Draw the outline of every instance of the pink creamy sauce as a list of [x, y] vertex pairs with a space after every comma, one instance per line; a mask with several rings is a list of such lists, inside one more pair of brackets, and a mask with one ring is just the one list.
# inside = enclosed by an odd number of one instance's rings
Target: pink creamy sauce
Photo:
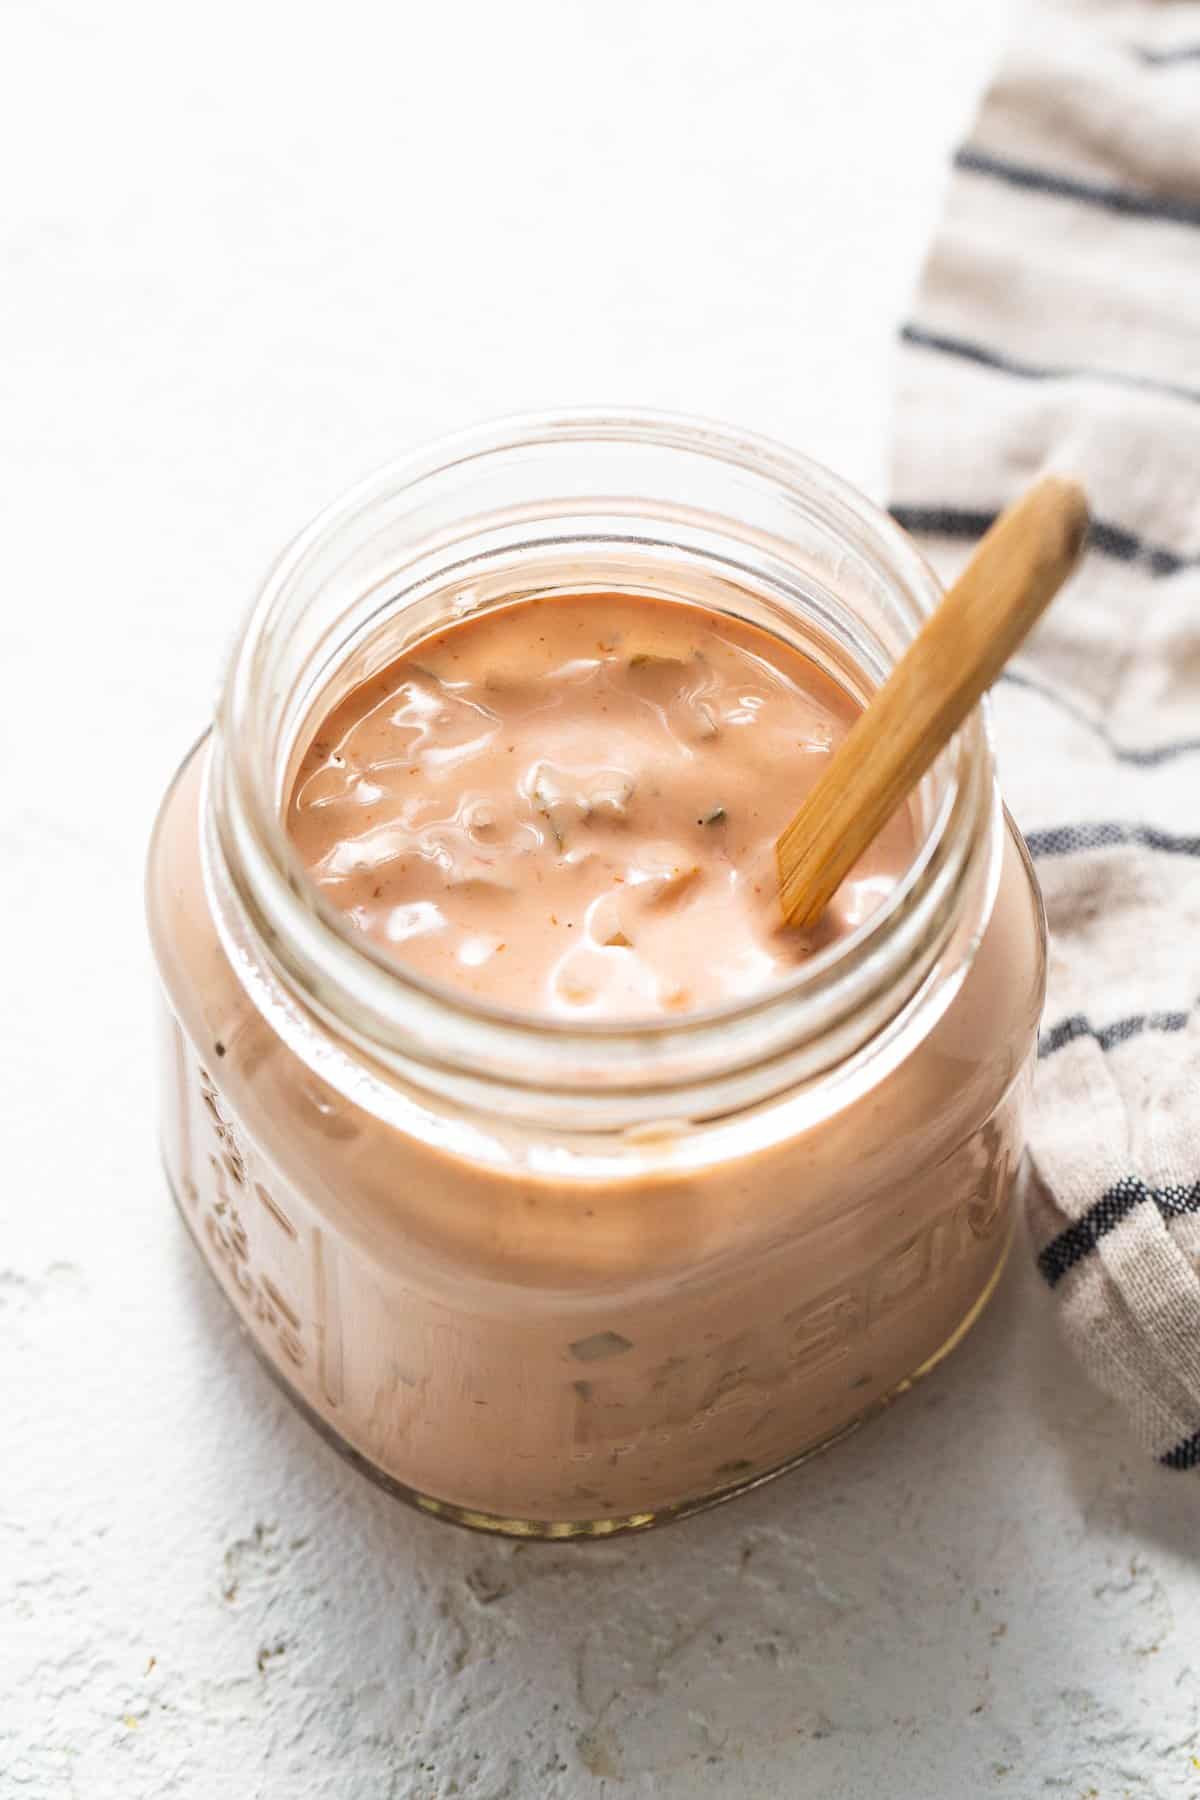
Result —
[[571, 1018], [669, 1016], [753, 995], [776, 985], [816, 950], [856, 928], [887, 894], [915, 852], [912, 818], [901, 809], [852, 871], [815, 931], [800, 933], [780, 925], [773, 844], [857, 716], [859, 705], [809, 658], [762, 630], [694, 605], [621, 594], [581, 594], [520, 602], [462, 621], [426, 639], [346, 697], [317, 730], [297, 774], [286, 822], [293, 840], [319, 887], [369, 938], [422, 975], [520, 1011]]

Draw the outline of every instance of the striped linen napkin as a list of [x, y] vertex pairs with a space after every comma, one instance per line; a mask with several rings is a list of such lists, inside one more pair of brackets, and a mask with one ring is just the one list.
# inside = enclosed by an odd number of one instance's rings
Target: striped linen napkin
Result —
[[1200, 1470], [1200, 5], [1187, 0], [1049, 0], [1020, 16], [1016, 38], [955, 163], [945, 214], [901, 342], [892, 487], [894, 513], [948, 578], [1000, 508], [1044, 470], [1072, 473], [1086, 484], [1095, 520], [1084, 565], [995, 691], [994, 706], [1003, 787], [1039, 869], [1051, 931], [1049, 990], [1032, 1123], [1031, 1228], [1039, 1269], [1057, 1300], [1066, 1336], [1100, 1386], [1123, 1403], [1145, 1448], [1169, 1469]]

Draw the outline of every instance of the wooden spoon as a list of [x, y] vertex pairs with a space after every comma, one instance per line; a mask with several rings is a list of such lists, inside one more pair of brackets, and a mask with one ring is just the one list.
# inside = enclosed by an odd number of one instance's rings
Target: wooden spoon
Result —
[[816, 920], [851, 867], [927, 770], [1009, 659], [1069, 575], [1080, 554], [1089, 522], [1083, 489], [1071, 480], [1050, 476], [1039, 481], [991, 526], [964, 570], [856, 722], [802, 806], [776, 841], [782, 911], [788, 925], [809, 926]]

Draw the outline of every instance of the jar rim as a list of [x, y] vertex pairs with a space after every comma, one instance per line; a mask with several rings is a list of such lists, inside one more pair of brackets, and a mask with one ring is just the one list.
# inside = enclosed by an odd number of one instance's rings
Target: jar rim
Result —
[[914, 634], [942, 595], [938, 580], [906, 533], [889, 516], [819, 463], [771, 439], [683, 414], [589, 408], [507, 417], [454, 434], [380, 468], [320, 512], [273, 564], [232, 648], [217, 710], [208, 788], [205, 868], [217, 921], [252, 943], [308, 1007], [379, 1060], [410, 1074], [413, 1065], [494, 1083], [501, 1068], [517, 1086], [662, 1090], [692, 1079], [698, 1070], [774, 1055], [820, 1037], [858, 1003], [887, 989], [890, 965], [909, 963], [946, 931], [988, 818], [995, 812], [994, 773], [986, 707], [973, 713], [943, 756], [943, 793], [912, 860], [893, 890], [854, 932], [834, 943], [763, 992], [671, 1018], [569, 1020], [503, 1006], [407, 969], [365, 938], [312, 881], [287, 834], [278, 792], [278, 748], [264, 745], [263, 697], [279, 700], [274, 662], [302, 588], [322, 554], [403, 497], [419, 501], [422, 487], [468, 477], [474, 468], [536, 448], [633, 445], [705, 459], [766, 487], [856, 545], [890, 584]]

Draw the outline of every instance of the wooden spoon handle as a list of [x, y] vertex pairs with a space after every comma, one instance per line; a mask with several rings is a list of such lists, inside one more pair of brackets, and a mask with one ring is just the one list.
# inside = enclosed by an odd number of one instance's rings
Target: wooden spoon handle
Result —
[[782, 909], [786, 923], [803, 927], [814, 922], [857, 859], [924, 774], [1009, 659], [1075, 566], [1086, 535], [1089, 511], [1083, 490], [1071, 480], [1046, 476], [1002, 515], [981, 540], [969, 563], [853, 727], [776, 845]]

